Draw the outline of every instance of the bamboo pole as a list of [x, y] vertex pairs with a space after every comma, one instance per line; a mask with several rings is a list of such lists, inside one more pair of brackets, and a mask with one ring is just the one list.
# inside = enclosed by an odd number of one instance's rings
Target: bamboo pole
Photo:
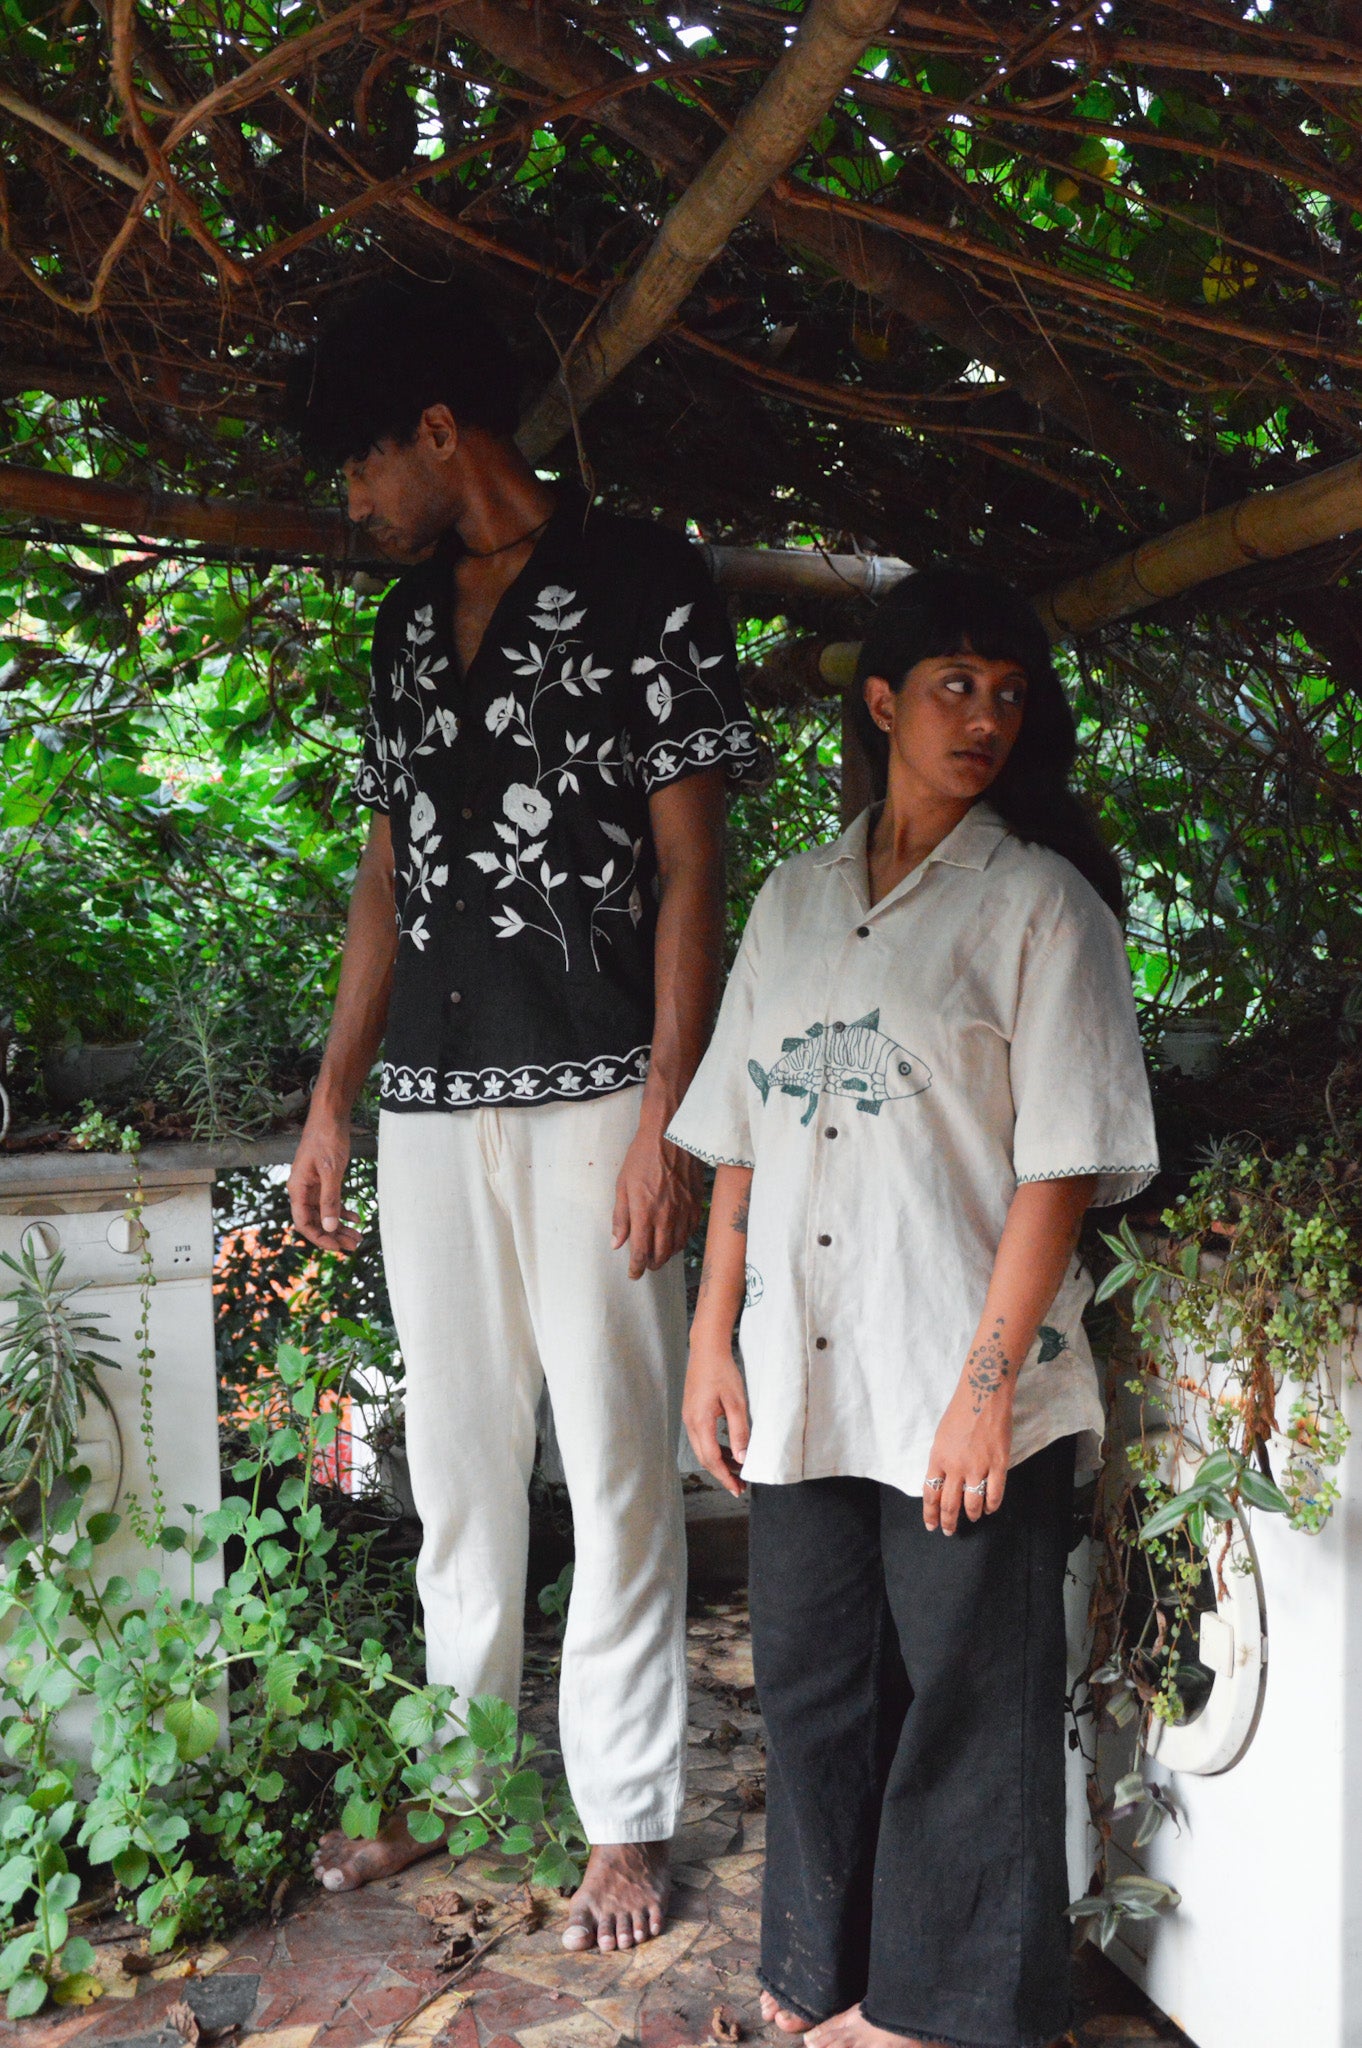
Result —
[[[1275, 560], [1362, 530], [1362, 456], [1275, 490], [1259, 493], [1152, 539], [1116, 559], [1046, 592], [1035, 602], [1052, 639], [1080, 636], [1260, 560]], [[0, 465], [0, 514], [103, 528], [137, 536], [202, 542], [220, 550], [301, 555], [332, 563], [367, 561], [361, 538], [338, 511], [265, 501], [204, 500], [10, 465]], [[826, 555], [812, 549], [758, 549], [714, 545], [704, 551], [717, 583], [735, 595], [785, 599], [881, 595], [910, 573], [909, 565], [893, 557]], [[830, 642], [820, 657], [825, 681], [842, 688], [855, 662], [857, 642]]]
[[529, 460], [542, 461], [621, 371], [666, 328], [695, 283], [771, 185], [788, 170], [875, 36], [887, 28], [898, 0], [812, 0], [789, 47], [717, 149], [664, 220], [647, 253], [624, 287], [609, 300], [570, 352], [561, 371], [526, 414], [517, 437]]
[[1260, 560], [1279, 559], [1362, 529], [1362, 457], [1354, 458], [1279, 489], [1258, 493], [1148, 540], [1135, 549], [1044, 594], [1036, 605], [1052, 639], [1078, 636]]

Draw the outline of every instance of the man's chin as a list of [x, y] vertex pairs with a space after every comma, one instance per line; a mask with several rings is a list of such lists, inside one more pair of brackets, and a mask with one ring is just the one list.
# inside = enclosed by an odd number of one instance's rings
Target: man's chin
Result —
[[381, 534], [370, 530], [366, 536], [376, 549], [385, 559], [404, 566], [417, 564], [427, 559], [433, 551], [436, 544], [435, 539], [425, 540], [384, 530]]

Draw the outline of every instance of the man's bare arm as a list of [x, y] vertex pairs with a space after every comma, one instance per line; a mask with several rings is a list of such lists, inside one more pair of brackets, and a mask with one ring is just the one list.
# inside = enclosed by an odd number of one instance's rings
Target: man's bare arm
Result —
[[631, 1278], [662, 1267], [681, 1249], [700, 1217], [698, 1163], [665, 1141], [664, 1133], [700, 1063], [712, 1029], [722, 970], [725, 793], [722, 771], [712, 769], [656, 791], [648, 805], [658, 860], [660, 897], [655, 947], [655, 1017], [650, 1070], [643, 1092], [639, 1129], [618, 1178], [613, 1243], [629, 1246]]
[[290, 1177], [289, 1192], [294, 1225], [311, 1242], [323, 1250], [350, 1253], [360, 1241], [341, 1206], [343, 1180], [349, 1160], [350, 1112], [376, 1058], [385, 1030], [397, 942], [391, 833], [388, 816], [375, 812], [352, 890], [338, 990], [325, 1052]]

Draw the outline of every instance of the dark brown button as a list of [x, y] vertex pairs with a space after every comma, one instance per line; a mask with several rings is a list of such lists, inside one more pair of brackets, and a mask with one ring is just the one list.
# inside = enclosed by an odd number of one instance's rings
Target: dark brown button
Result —
[[837, 1127], [827, 1127], [825, 1131], [825, 1136], [829, 1139], [835, 1139], [838, 1134]]
[[839, 1033], [845, 1030], [845, 1024], [841, 1021], [835, 1021], [832, 1026], [832, 1030]]
[[456, 899], [454, 906], [457, 912], [462, 912], [466, 909], [465, 899]]
[[856, 935], [864, 939], [870, 935], [870, 927], [863, 925], [857, 928]]
[[821, 1246], [825, 1247], [830, 1245], [832, 1241], [830, 1234], [823, 1233], [819, 1235], [817, 1242]]
[[815, 1348], [821, 1351], [828, 1349], [828, 1340], [824, 1337], [820, 1337], [816, 1339]]
[[472, 808], [464, 807], [461, 812], [461, 815], [464, 820], [471, 820], [474, 814]]

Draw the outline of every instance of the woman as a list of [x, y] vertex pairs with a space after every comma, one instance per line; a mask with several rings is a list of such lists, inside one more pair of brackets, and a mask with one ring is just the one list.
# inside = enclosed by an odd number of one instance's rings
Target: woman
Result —
[[[708, 1053], [668, 1135], [718, 1168], [685, 1399], [686, 1424], [701, 1460], [731, 1492], [751, 1491], [751, 1608], [757, 1683], [768, 1732], [768, 1817], [761, 1976], [767, 2021], [819, 2048], [1036, 2048], [1067, 2026], [1063, 1739], [1065, 1656], [1062, 1591], [1075, 1469], [1094, 1466], [1104, 1415], [1080, 1317], [1092, 1287], [1073, 1249], [1085, 1208], [1132, 1197], [1157, 1169], [1151, 1112], [1120, 928], [1119, 872], [1065, 781], [1075, 752], [1074, 726], [1034, 611], [994, 576], [946, 566], [912, 577], [878, 610], [857, 671], [884, 798], [840, 837], [777, 869], [755, 903]], [[731, 1346], [740, 1308], [746, 1391]]]

